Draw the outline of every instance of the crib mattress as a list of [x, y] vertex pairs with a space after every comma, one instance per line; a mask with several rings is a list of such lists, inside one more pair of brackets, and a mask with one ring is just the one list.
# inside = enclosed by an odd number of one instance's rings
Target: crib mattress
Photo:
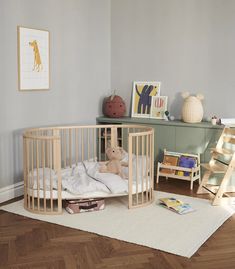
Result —
[[[68, 191], [64, 190], [61, 191], [61, 196], [63, 200], [66, 199], [78, 199], [99, 198], [104, 198], [124, 196], [128, 195], [128, 192], [114, 193], [110, 193], [99, 191], [88, 192], [83, 194], [74, 194]], [[46, 191], [48, 190], [36, 190], [28, 189], [28, 194], [33, 197], [36, 198], [57, 199], [58, 199], [58, 190]], [[147, 190], [149, 190], [149, 183], [146, 185], [146, 181], [149, 182], [149, 180], [150, 179], [146, 179], [143, 184], [141, 183], [136, 184], [134, 181], [132, 188], [132, 192], [133, 194], [137, 193], [141, 193], [145, 191], [146, 191], [146, 186], [147, 185]]]

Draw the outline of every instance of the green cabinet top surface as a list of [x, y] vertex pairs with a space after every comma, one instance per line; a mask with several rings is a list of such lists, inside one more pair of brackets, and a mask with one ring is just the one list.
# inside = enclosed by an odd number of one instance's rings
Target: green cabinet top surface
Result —
[[225, 127], [222, 125], [213, 125], [209, 122], [191, 123], [186, 123], [182, 121], [179, 120], [169, 121], [159, 119], [143, 118], [124, 117], [120, 118], [112, 118], [101, 116], [96, 118], [97, 123], [123, 123], [139, 124], [154, 125], [158, 125], [177, 126], [187, 127], [198, 128], [204, 128], [217, 129], [221, 129]]

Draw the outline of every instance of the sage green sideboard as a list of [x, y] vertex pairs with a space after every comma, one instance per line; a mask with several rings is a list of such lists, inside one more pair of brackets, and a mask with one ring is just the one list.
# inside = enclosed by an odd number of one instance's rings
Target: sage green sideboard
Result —
[[209, 161], [210, 157], [210, 149], [215, 147], [217, 141], [220, 136], [224, 126], [217, 125], [215, 126], [208, 122], [204, 122], [193, 124], [185, 123], [181, 121], [169, 121], [153, 119], [140, 118], [136, 118], [126, 117], [120, 118], [96, 117], [97, 124], [136, 124], [147, 125], [153, 127], [155, 132], [154, 139], [154, 146], [155, 162], [162, 161], [162, 157], [164, 148], [170, 151], [173, 151], [185, 153], [200, 153], [201, 162], [205, 162]]

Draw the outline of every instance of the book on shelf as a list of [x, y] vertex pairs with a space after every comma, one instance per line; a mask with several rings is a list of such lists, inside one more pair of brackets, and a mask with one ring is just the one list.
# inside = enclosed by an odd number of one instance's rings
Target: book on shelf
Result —
[[190, 212], [192, 212], [196, 210], [192, 208], [190, 204], [186, 203], [183, 202], [173, 197], [169, 197], [171, 198], [163, 198], [159, 199], [159, 205], [181, 215], [186, 214]]
[[195, 154], [188, 153], [176, 152], [170, 151], [166, 151], [166, 154], [164, 155], [176, 156], [180, 157], [181, 156], [185, 156], [197, 158], [197, 155]]
[[[178, 166], [180, 167], [189, 168], [193, 168], [197, 166], [197, 159], [194, 157], [192, 157], [183, 155], [179, 157]], [[178, 171], [177, 173], [178, 175], [189, 176], [190, 174], [190, 172], [184, 171]]]
[[[179, 156], [178, 158], [178, 156], [164, 155], [164, 158], [162, 164], [165, 165], [173, 166], [177, 166]], [[175, 174], [175, 170], [174, 169], [166, 168], [161, 168], [160, 172], [162, 173], [171, 174]]]

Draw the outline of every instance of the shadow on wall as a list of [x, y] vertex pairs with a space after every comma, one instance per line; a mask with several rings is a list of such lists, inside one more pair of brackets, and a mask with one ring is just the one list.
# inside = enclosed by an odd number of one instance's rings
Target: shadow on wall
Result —
[[21, 129], [22, 130], [17, 130], [0, 134], [0, 149], [1, 147], [0, 156], [0, 188], [3, 188], [23, 181], [23, 141], [22, 136], [23, 130]]
[[98, 113], [97, 117], [99, 115], [104, 116], [103, 113], [103, 105], [104, 99], [108, 97], [108, 95], [103, 95], [99, 98], [98, 103]]
[[18, 129], [20, 130], [15, 130], [13, 133], [13, 173], [14, 179], [13, 177], [14, 183], [16, 183], [22, 181], [23, 181], [23, 133], [25, 129]]
[[[132, 104], [133, 100], [133, 96], [131, 93], [130, 101], [129, 112], [130, 113], [126, 115], [129, 116], [131, 117], [132, 115]], [[128, 110], [127, 109], [127, 111], [128, 111]]]
[[177, 92], [175, 95], [175, 97], [172, 102], [171, 104], [170, 113], [172, 115], [177, 119], [181, 120], [181, 111], [183, 103], [183, 99], [181, 95], [181, 92]]

